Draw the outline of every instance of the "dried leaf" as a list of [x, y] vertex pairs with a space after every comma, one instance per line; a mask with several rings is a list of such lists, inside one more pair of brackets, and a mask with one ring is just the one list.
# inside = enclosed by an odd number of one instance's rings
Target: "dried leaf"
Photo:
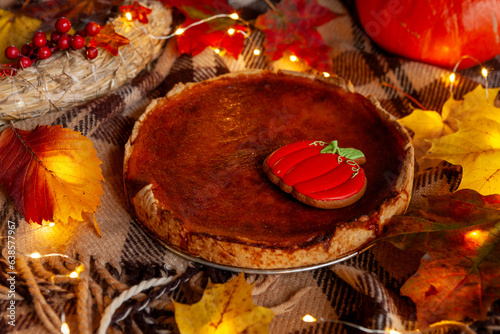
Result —
[[187, 305], [175, 302], [175, 319], [181, 334], [188, 334], [245, 333], [249, 334], [253, 333], [258, 334], [268, 333], [268, 327], [274, 315], [272, 311], [264, 307], [254, 306], [252, 299], [252, 293], [253, 285], [246, 283], [243, 273], [224, 284], [213, 284], [210, 282], [205, 290], [202, 298], [199, 302], [192, 305]]
[[31, 17], [37, 18], [46, 21], [49, 26], [53, 28], [55, 18], [62, 17], [66, 17], [71, 21], [73, 25], [77, 25], [78, 21], [84, 22], [95, 21], [100, 24], [103, 25], [114, 7], [120, 5], [124, 0], [31, 0], [23, 8], [23, 13]]
[[476, 120], [465, 123], [461, 121], [458, 122], [459, 132], [436, 139], [432, 141], [432, 146], [425, 156], [426, 158], [435, 159], [441, 159], [457, 165], [461, 165], [463, 169], [463, 176], [460, 184], [459, 189], [473, 189], [484, 195], [488, 195], [495, 194], [500, 192], [500, 123], [491, 119], [483, 118], [477, 118]]
[[108, 51], [115, 56], [117, 56], [119, 47], [131, 43], [128, 39], [121, 35], [115, 32], [115, 29], [112, 23], [108, 23], [108, 24], [100, 29], [99, 33], [90, 40], [89, 43], [90, 46], [99, 47], [103, 47]]
[[413, 144], [416, 154], [416, 159], [420, 160], [431, 147], [430, 139], [435, 139], [454, 132], [443, 119], [441, 115], [437, 112], [418, 109], [415, 109], [411, 114], [399, 120], [402, 125], [412, 130], [415, 134], [413, 138]]
[[41, 25], [43, 21], [18, 13], [13, 13], [0, 9], [0, 63], [10, 63], [13, 61], [6, 58], [3, 51], [10, 45], [15, 45], [20, 49], [22, 45], [30, 41], [33, 35]]
[[330, 48], [324, 43], [322, 37], [316, 29], [336, 17], [329, 9], [320, 5], [314, 0], [283, 0], [277, 6], [277, 11], [270, 11], [258, 17], [255, 24], [257, 28], [264, 32], [266, 36], [265, 47], [265, 53], [271, 60], [276, 60], [282, 57], [287, 50], [307, 62], [309, 66], [321, 71], [332, 72], [332, 62], [329, 52]]
[[461, 190], [451, 195], [429, 197], [430, 208], [427, 212], [417, 211], [393, 219], [385, 237], [399, 248], [419, 250], [426, 253], [416, 274], [405, 283], [401, 290], [403, 294], [410, 297], [417, 306], [417, 316], [419, 324], [422, 329], [435, 322], [446, 320], [464, 321], [468, 319], [480, 320], [485, 318], [489, 308], [494, 301], [500, 298], [500, 195], [483, 196], [472, 190]]
[[[235, 58], [242, 52], [244, 45], [244, 36], [241, 32], [246, 31], [246, 27], [229, 18], [219, 18], [194, 26], [186, 30], [178, 38], [178, 48], [179, 54], [185, 53], [195, 55], [197, 55], [210, 46], [225, 50], [231, 56]], [[210, 0], [161, 0], [166, 4], [177, 8], [185, 15], [186, 19], [182, 26], [185, 27], [195, 22], [220, 14], [231, 14], [235, 10], [224, 0], [214, 2]], [[230, 28], [236, 31], [232, 34], [227, 33]]]
[[443, 107], [441, 115], [434, 111], [414, 110], [412, 114], [399, 120], [401, 124], [409, 128], [415, 133], [413, 141], [418, 158], [427, 159], [441, 159], [463, 167], [463, 177], [459, 189], [471, 188], [485, 195], [498, 193], [500, 188], [500, 135], [500, 109], [495, 106], [494, 102], [500, 88], [486, 90], [479, 85], [477, 88], [465, 95], [463, 101], [458, 101], [451, 98], [446, 101]]
[[38, 126], [30, 131], [22, 130], [9, 126], [0, 136], [0, 181], [14, 200], [16, 208], [25, 218], [27, 222], [59, 221], [66, 222], [71, 219], [83, 221], [82, 213], [94, 213], [100, 205], [100, 197], [103, 193], [101, 181], [103, 177], [99, 166], [102, 162], [98, 159], [92, 142], [78, 132], [58, 126]]

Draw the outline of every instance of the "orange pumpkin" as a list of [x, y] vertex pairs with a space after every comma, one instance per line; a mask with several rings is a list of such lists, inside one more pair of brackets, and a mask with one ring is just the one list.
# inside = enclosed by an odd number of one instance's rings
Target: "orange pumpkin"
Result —
[[[488, 60], [500, 54], [500, 0], [446, 0], [442, 1], [402, 0], [355, 0], [361, 24], [365, 31], [376, 43], [389, 52], [408, 58], [448, 68], [453, 68], [463, 56], [470, 56], [475, 58], [480, 62]], [[478, 64], [470, 59], [464, 59], [461, 63], [459, 68], [465, 68]]]

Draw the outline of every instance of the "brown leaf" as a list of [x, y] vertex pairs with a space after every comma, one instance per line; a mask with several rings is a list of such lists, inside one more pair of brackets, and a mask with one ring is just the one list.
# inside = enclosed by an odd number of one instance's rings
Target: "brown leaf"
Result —
[[483, 196], [472, 190], [461, 190], [451, 195], [443, 196], [434, 196], [429, 198], [430, 209], [426, 212], [420, 211], [412, 212], [394, 219], [389, 226], [386, 239], [402, 249], [418, 250], [426, 253], [416, 274], [405, 283], [401, 290], [403, 294], [410, 297], [416, 305], [419, 325], [422, 329], [433, 323], [444, 320], [464, 321], [468, 319], [480, 320], [485, 318], [489, 308], [494, 301], [500, 298], [500, 195]]

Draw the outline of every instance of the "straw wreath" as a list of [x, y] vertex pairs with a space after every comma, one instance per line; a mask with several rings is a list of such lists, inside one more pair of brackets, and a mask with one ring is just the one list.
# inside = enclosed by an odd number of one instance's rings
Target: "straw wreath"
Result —
[[46, 60], [36, 62], [34, 66], [18, 71], [17, 75], [0, 78], [0, 126], [11, 120], [24, 119], [42, 115], [48, 112], [64, 109], [106, 94], [120, 87], [129, 79], [135, 78], [139, 72], [160, 55], [164, 41], [153, 37], [167, 35], [171, 28], [171, 11], [160, 2], [154, 1], [143, 1], [139, 4], [153, 10], [148, 16], [149, 23], [143, 24], [137, 21], [130, 23], [120, 11], [118, 16], [109, 20], [114, 26], [117, 33], [129, 39], [130, 44], [120, 47], [118, 56], [114, 56], [100, 47], [98, 57], [93, 60], [88, 60], [84, 54], [84, 49], [59, 51]]

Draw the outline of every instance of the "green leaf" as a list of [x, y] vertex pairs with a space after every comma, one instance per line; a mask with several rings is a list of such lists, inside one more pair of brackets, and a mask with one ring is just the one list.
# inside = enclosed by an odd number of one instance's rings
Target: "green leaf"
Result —
[[353, 160], [364, 157], [364, 154], [359, 150], [352, 148], [340, 148], [338, 145], [338, 141], [334, 140], [324, 148], [321, 151], [321, 153], [326, 153], [337, 154], [346, 158], [349, 159]]

